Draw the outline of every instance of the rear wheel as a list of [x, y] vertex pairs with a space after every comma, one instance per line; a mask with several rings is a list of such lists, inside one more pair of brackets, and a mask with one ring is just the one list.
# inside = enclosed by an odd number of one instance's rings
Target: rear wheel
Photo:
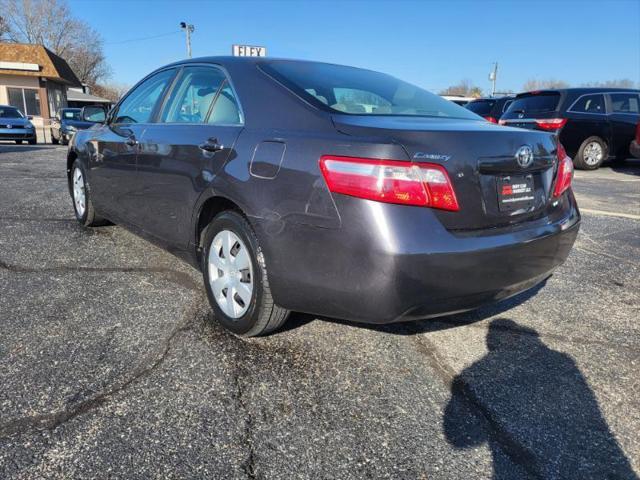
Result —
[[52, 130], [51, 133], [51, 138], [52, 144], [56, 145], [59, 144], [59, 139], [55, 137], [55, 136]]
[[575, 167], [579, 169], [591, 170], [599, 168], [604, 161], [608, 156], [608, 149], [607, 144], [599, 137], [593, 136], [588, 138], [582, 143], [574, 160]]
[[36, 139], [30, 139], [28, 142], [29, 145], [35, 145], [37, 143]]
[[21, 140], [15, 140], [15, 143], [19, 145], [23, 143], [23, 141]]
[[215, 217], [206, 228], [203, 235], [203, 244], [202, 269], [208, 297], [216, 318], [225, 328], [238, 335], [249, 337], [267, 334], [281, 327], [288, 317], [289, 311], [275, 304], [271, 295], [263, 253], [254, 232], [248, 222], [241, 214], [234, 211], [224, 211]]
[[97, 215], [90, 197], [90, 192], [87, 181], [86, 172], [84, 168], [80, 162], [76, 160], [72, 167], [71, 176], [69, 180], [70, 184], [70, 191], [72, 198], [76, 218], [80, 224], [86, 227], [90, 227], [104, 225], [108, 223], [102, 218]]

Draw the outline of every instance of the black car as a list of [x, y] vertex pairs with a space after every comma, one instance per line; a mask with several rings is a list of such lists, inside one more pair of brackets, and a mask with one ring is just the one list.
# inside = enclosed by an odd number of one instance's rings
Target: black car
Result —
[[79, 130], [87, 129], [95, 123], [82, 120], [80, 116], [81, 110], [80, 108], [62, 108], [54, 118], [51, 124], [51, 131], [52, 143], [56, 144], [61, 143], [67, 145], [72, 136]]
[[28, 117], [26, 119], [19, 109], [8, 105], [0, 105], [0, 141], [15, 141], [15, 143], [20, 144], [26, 141], [30, 144], [36, 144], [37, 141], [35, 128]]
[[491, 123], [497, 123], [501, 117], [513, 100], [513, 97], [507, 96], [502, 97], [492, 97], [476, 99], [466, 104], [465, 108], [481, 116]]
[[640, 91], [627, 89], [597, 88], [572, 88], [566, 89], [533, 91], [517, 95], [513, 102], [502, 117], [500, 124], [556, 133], [567, 152], [573, 158], [576, 168], [585, 169], [596, 169], [607, 159], [625, 160], [628, 156], [629, 146], [634, 136], [635, 128], [640, 116]]
[[632, 141], [629, 148], [631, 155], [637, 158], [640, 158], [640, 121], [639, 119], [636, 129], [635, 137]]
[[[545, 280], [567, 257], [578, 232], [580, 216], [570, 187], [573, 165], [552, 134], [495, 126], [465, 109], [417, 87], [381, 73], [331, 64], [262, 58], [210, 57], [169, 64], [141, 80], [110, 112], [104, 124], [78, 133], [71, 140], [67, 165], [70, 192], [78, 221], [88, 227], [108, 221], [122, 224], [201, 269], [208, 297], [218, 320], [234, 333], [248, 336], [266, 333], [281, 326], [291, 310], [341, 319], [379, 323], [425, 318], [467, 310], [514, 295]], [[90, 112], [94, 121], [101, 114]]]

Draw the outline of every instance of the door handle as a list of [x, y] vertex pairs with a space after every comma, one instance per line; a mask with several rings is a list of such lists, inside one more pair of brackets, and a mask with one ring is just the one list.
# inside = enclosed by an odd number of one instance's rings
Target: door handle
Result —
[[214, 138], [210, 138], [205, 142], [199, 145], [199, 148], [205, 151], [211, 152], [215, 152], [220, 151], [224, 149], [224, 145], [218, 143], [218, 140]]
[[138, 145], [138, 142], [134, 135], [132, 135], [126, 138], [128, 139], [125, 140], [125, 144], [132, 147]]

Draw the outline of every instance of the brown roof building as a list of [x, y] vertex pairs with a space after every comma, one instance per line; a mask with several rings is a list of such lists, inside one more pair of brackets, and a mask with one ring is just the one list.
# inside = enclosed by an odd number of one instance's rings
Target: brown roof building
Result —
[[32, 121], [38, 130], [44, 132], [49, 120], [59, 109], [67, 106], [67, 87], [81, 87], [81, 83], [65, 60], [41, 45], [9, 43], [0, 43], [0, 104], [7, 104], [17, 107], [26, 115], [34, 117]]

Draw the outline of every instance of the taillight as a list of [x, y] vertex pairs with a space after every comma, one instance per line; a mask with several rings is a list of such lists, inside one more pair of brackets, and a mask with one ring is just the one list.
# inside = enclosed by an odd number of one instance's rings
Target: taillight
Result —
[[497, 119], [491, 116], [487, 116], [483, 117], [489, 122], [492, 123], [498, 123]]
[[423, 206], [453, 211], [458, 211], [459, 207], [453, 187], [446, 171], [442, 166], [436, 164], [383, 160], [324, 155], [320, 159], [320, 167], [327, 185], [331, 192], [382, 202], [408, 205]]
[[553, 118], [549, 119], [536, 119], [535, 121], [538, 127], [543, 130], [552, 131], [558, 130], [562, 128], [567, 122], [567, 118]]
[[558, 197], [570, 187], [572, 181], [574, 169], [572, 159], [567, 155], [563, 146], [559, 142], [557, 146], [558, 167], [554, 189], [553, 193], [553, 197]]

